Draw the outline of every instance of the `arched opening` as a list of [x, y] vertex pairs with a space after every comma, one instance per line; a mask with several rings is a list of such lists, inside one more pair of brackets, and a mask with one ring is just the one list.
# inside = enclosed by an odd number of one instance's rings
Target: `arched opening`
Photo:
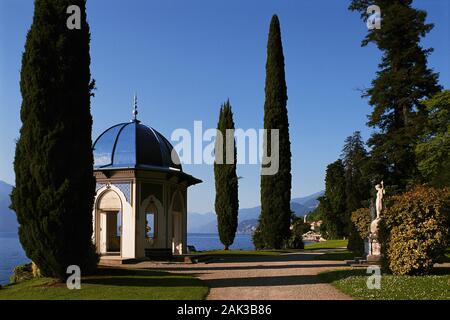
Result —
[[183, 241], [184, 237], [183, 230], [183, 216], [184, 210], [183, 199], [179, 191], [175, 193], [173, 200], [171, 213], [172, 211], [172, 254], [179, 255], [183, 254]]
[[122, 223], [122, 204], [120, 198], [116, 192], [110, 190], [103, 193], [97, 203], [96, 218], [96, 244], [98, 253], [102, 255], [121, 255]]
[[146, 208], [144, 213], [145, 215], [145, 238], [150, 242], [151, 242], [156, 239], [158, 231], [158, 211], [154, 202], [150, 201]]

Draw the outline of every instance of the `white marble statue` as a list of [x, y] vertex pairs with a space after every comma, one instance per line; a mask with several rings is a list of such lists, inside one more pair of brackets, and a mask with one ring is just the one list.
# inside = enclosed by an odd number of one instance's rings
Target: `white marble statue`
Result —
[[376, 208], [377, 219], [379, 219], [381, 215], [382, 207], [382, 202], [383, 196], [385, 193], [384, 184], [382, 180], [381, 183], [382, 184], [377, 184], [375, 187], [375, 188], [378, 192], [377, 191]]

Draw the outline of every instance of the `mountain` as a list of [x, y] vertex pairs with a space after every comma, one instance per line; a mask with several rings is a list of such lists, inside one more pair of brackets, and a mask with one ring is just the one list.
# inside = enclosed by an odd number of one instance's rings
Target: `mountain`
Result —
[[0, 232], [12, 232], [17, 233], [18, 225], [16, 217], [15, 212], [9, 209], [10, 203], [10, 195], [12, 188], [12, 186], [0, 180]]
[[298, 203], [306, 207], [306, 208], [314, 210], [318, 205], [319, 203], [318, 198], [324, 195], [324, 191], [321, 191], [305, 197], [297, 198], [292, 199], [292, 202]]
[[258, 219], [251, 219], [249, 220], [245, 220], [241, 222], [238, 224], [237, 233], [242, 234], [252, 234], [253, 232], [256, 228], [258, 224]]
[[[217, 233], [217, 219], [214, 212], [204, 213], [206, 214], [192, 213], [188, 213], [188, 233]], [[239, 209], [238, 218], [238, 233], [248, 233], [252, 228], [256, 227], [260, 213], [261, 206]], [[302, 217], [315, 209], [318, 204], [317, 198], [323, 195], [323, 191], [304, 197], [291, 199], [291, 208], [297, 216]]]

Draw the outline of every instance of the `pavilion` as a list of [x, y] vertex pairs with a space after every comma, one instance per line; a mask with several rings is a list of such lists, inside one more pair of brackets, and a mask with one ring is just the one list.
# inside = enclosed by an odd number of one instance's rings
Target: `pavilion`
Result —
[[186, 254], [187, 247], [187, 188], [203, 181], [183, 172], [178, 156], [170, 142], [161, 134], [153, 128], [143, 125], [137, 118], [137, 100], [135, 95], [133, 117], [130, 122], [116, 124], [103, 132], [93, 144], [94, 164], [94, 174], [96, 181], [96, 193], [93, 211], [93, 239], [99, 256], [115, 256], [121, 259], [138, 259], [148, 257]]

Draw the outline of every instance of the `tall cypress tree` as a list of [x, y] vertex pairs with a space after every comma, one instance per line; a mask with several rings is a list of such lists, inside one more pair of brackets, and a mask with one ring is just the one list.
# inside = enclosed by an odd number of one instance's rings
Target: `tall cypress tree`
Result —
[[367, 166], [368, 156], [360, 132], [356, 130], [353, 135], [346, 138], [341, 156], [345, 171], [346, 206], [349, 216], [354, 211], [362, 207], [363, 207], [363, 201], [370, 198], [370, 182], [367, 176]]
[[417, 168], [414, 151], [415, 143], [424, 123], [425, 109], [422, 103], [423, 99], [429, 97], [441, 89], [438, 83], [438, 74], [427, 67], [427, 57], [433, 50], [423, 48], [420, 44], [420, 40], [433, 29], [433, 25], [425, 22], [427, 15], [425, 11], [412, 8], [412, 0], [352, 0], [349, 10], [361, 12], [361, 17], [365, 20], [369, 17], [366, 11], [369, 5], [375, 4], [381, 8], [381, 29], [371, 29], [361, 44], [365, 46], [370, 43], [374, 43], [383, 53], [377, 77], [365, 94], [373, 110], [369, 117], [368, 125], [379, 130], [369, 139], [369, 145], [372, 149], [371, 156], [371, 169], [373, 179], [378, 181], [382, 180], [400, 189], [404, 189], [406, 185], [416, 178]]
[[346, 202], [346, 192], [345, 171], [343, 162], [340, 159], [327, 166], [325, 182], [325, 192], [324, 196], [320, 198], [320, 204], [323, 211], [322, 213], [322, 217], [324, 221], [324, 228], [325, 228], [329, 238], [334, 239], [341, 238], [348, 235], [346, 230], [348, 225]]
[[[90, 33], [86, 18], [85, 0], [36, 0], [32, 25], [27, 36], [22, 62], [20, 87], [22, 96], [20, 136], [17, 143], [14, 164], [16, 184], [11, 196], [13, 208], [17, 214], [19, 225], [19, 237], [26, 254], [39, 268], [42, 275], [62, 279], [66, 278], [66, 268], [70, 265], [79, 265], [83, 274], [89, 274], [96, 266], [96, 255], [92, 240], [92, 211], [95, 188], [91, 135], [92, 119], [90, 112], [90, 96], [93, 85], [90, 72]], [[81, 13], [81, 29], [69, 30], [67, 26], [67, 8], [72, 5], [78, 5]]]
[[[291, 157], [289, 133], [289, 126], [287, 108], [287, 90], [285, 78], [285, 68], [279, 18], [275, 14], [271, 21], [267, 49], [264, 116], [264, 128], [268, 130], [268, 141], [270, 141], [270, 129], [279, 129], [279, 169], [277, 173], [273, 175], [261, 175], [261, 212], [258, 232], [265, 248], [282, 248], [284, 241], [289, 238], [291, 211], [290, 205], [291, 195]], [[264, 155], [270, 155], [270, 143], [264, 143]]]
[[[216, 139], [215, 151], [216, 160], [214, 164], [215, 186], [216, 191], [215, 204], [215, 209], [217, 216], [219, 237], [226, 251], [233, 244], [238, 224], [238, 178], [236, 172], [237, 159], [236, 148], [234, 137], [234, 131], [235, 127], [233, 119], [233, 114], [229, 100], [221, 106], [217, 128], [222, 134], [223, 140]], [[232, 158], [235, 162], [231, 163], [227, 163], [227, 153], [233, 152]], [[231, 143], [231, 148], [227, 148], [227, 143]], [[220, 147], [223, 152], [217, 152]]]
[[361, 136], [360, 131], [355, 131], [352, 136], [347, 137], [341, 155], [345, 172], [345, 185], [346, 207], [346, 227], [345, 232], [349, 239], [347, 248], [358, 253], [362, 253], [364, 248], [364, 243], [359, 234], [351, 219], [351, 214], [359, 208], [365, 207], [364, 201], [370, 199], [370, 181], [367, 176], [367, 164], [368, 158], [364, 143]]

